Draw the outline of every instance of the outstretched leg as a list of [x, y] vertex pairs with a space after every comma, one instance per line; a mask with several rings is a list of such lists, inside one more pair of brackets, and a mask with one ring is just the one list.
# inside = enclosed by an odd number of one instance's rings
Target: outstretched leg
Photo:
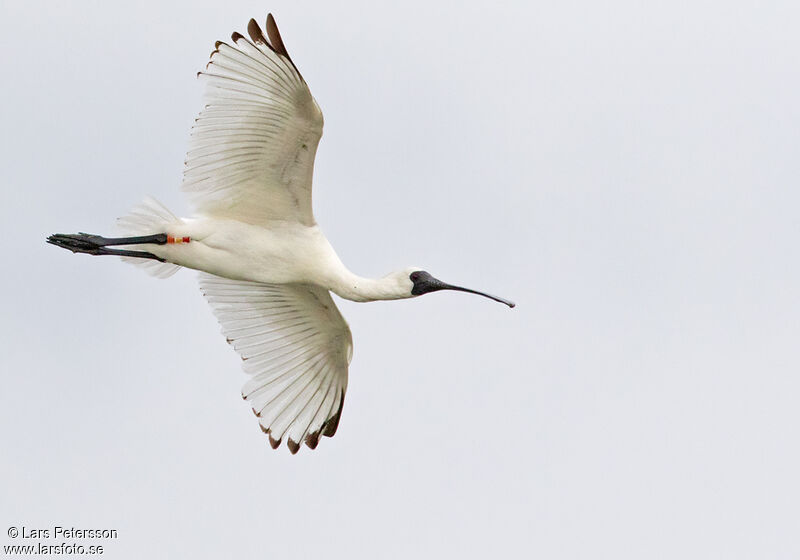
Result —
[[168, 243], [168, 237], [166, 233], [152, 235], [120, 238], [106, 238], [101, 236], [83, 233], [75, 234], [53, 234], [46, 239], [48, 243], [70, 250], [74, 253], [83, 253], [93, 255], [111, 255], [154, 259], [162, 262], [166, 261], [152, 253], [144, 251], [136, 251], [106, 248], [109, 246], [120, 245], [151, 244], [157, 244], [162, 245]]

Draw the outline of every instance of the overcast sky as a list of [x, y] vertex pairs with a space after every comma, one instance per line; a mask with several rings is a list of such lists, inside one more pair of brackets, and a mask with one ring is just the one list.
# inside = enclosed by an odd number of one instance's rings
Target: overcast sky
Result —
[[[118, 529], [118, 539], [104, 542], [107, 558], [654, 558], [800, 558], [800, 407], [800, 262], [800, 32], [800, 6], [794, 2], [269, 2], [37, 2], [6, 0], [0, 9], [3, 244], [0, 421], [0, 544], [25, 543], [6, 536], [7, 527], [105, 527]], [[160, 282], [117, 260], [73, 255], [43, 243], [50, 232], [114, 233], [114, 221], [149, 193], [183, 216], [191, 212], [179, 189], [189, 128], [201, 105], [201, 86], [195, 78], [215, 44], [273, 11], [289, 50], [326, 115], [315, 173], [315, 215], [344, 262], [357, 274], [378, 276], [413, 264], [440, 278], [514, 299], [517, 309], [452, 291], [408, 301], [359, 304], [337, 300], [354, 333], [354, 358], [339, 432], [312, 451], [272, 450], [239, 392], [246, 378], [189, 271]]]

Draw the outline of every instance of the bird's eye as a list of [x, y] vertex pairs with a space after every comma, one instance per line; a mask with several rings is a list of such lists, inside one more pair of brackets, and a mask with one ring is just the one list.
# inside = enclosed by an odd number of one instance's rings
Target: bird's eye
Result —
[[419, 273], [415, 272], [410, 275], [410, 279], [414, 282], [419, 278]]

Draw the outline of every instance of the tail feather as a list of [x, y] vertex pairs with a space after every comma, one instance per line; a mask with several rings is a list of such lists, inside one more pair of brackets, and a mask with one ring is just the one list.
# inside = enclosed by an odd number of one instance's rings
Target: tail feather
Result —
[[[152, 197], [146, 197], [143, 202], [133, 208], [128, 215], [118, 218], [117, 223], [119, 229], [126, 235], [149, 235], [164, 232], [167, 226], [171, 224], [182, 223], [182, 221], [163, 205]], [[174, 264], [145, 259], [126, 257], [121, 257], [122, 261], [138, 266], [147, 273], [158, 278], [166, 278], [176, 273], [182, 267]]]
[[163, 232], [166, 226], [171, 224], [182, 223], [182, 221], [163, 205], [152, 197], [146, 197], [141, 203], [133, 208], [128, 215], [121, 217], [117, 219], [117, 224], [120, 230], [127, 235], [147, 235]]

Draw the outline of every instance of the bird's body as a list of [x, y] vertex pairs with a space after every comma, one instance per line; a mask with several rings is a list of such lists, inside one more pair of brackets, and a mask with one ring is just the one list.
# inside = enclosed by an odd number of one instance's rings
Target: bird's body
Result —
[[167, 235], [175, 239], [187, 238], [188, 242], [162, 244], [143, 244], [138, 246], [175, 265], [211, 273], [225, 278], [273, 284], [313, 284], [335, 293], [342, 298], [360, 302], [406, 298], [414, 285], [407, 277], [416, 267], [377, 279], [359, 277], [346, 268], [318, 225], [309, 226], [289, 221], [270, 221], [261, 226], [229, 219], [198, 218], [187, 219], [166, 228]]
[[378, 279], [363, 278], [347, 270], [313, 218], [311, 192], [314, 158], [323, 131], [323, 114], [285, 48], [272, 15], [268, 15], [265, 35], [254, 19], [247, 25], [251, 41], [234, 32], [231, 45], [218, 41], [207, 68], [198, 75], [207, 81], [207, 101], [192, 130], [182, 186], [195, 204], [196, 216], [181, 219], [151, 198], [117, 222], [127, 237], [109, 238], [88, 234], [52, 234], [47, 242], [73, 251], [95, 255], [116, 255], [142, 267], [155, 276], [166, 277], [183, 267], [200, 271], [200, 286], [222, 326], [223, 333], [244, 361], [243, 369], [252, 376], [242, 390], [274, 448], [286, 437], [287, 445], [294, 454], [302, 442], [315, 449], [321, 435], [331, 436], [336, 432], [348, 380], [348, 368], [352, 355], [352, 337], [329, 292], [357, 302], [410, 298], [438, 290], [455, 290], [478, 294], [514, 307], [512, 302], [483, 293], [443, 283], [417, 267], [409, 267]]
[[329, 282], [324, 277], [343, 266], [318, 226], [306, 226], [292, 221], [273, 221], [260, 226], [229, 219], [200, 218], [188, 220], [165, 231], [176, 238], [188, 237], [191, 242], [178, 244], [148, 245], [150, 251], [172, 263], [189, 268], [206, 271], [227, 278], [268, 283], [312, 283], [327, 287]]

